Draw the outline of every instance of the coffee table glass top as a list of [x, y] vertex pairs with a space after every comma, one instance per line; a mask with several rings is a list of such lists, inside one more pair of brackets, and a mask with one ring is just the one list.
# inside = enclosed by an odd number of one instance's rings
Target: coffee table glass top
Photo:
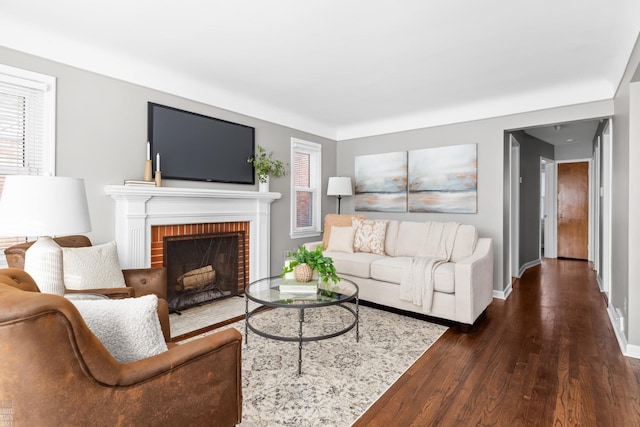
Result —
[[[245, 294], [249, 299], [262, 304], [272, 306], [294, 306], [315, 305], [319, 306], [324, 305], [331, 305], [352, 300], [356, 298], [358, 293], [358, 286], [353, 282], [347, 279], [342, 279], [336, 284], [331, 283], [328, 287], [324, 282], [316, 283], [316, 292], [288, 292], [280, 289], [281, 285], [300, 285], [294, 280], [284, 279], [278, 275], [273, 277], [264, 278], [251, 283], [245, 290]], [[309, 285], [313, 286], [310, 282]]]

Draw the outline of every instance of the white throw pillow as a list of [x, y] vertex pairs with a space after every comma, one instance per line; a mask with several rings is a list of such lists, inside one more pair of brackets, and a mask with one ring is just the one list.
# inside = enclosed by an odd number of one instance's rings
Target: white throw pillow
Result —
[[157, 313], [158, 299], [156, 295], [151, 294], [136, 298], [87, 300], [71, 300], [78, 310], [89, 328], [119, 363], [126, 363], [136, 361], [159, 354], [167, 350]]
[[328, 246], [326, 250], [330, 252], [338, 252], [353, 253], [354, 231], [353, 226], [348, 227], [344, 227], [332, 226], [331, 229]]
[[126, 287], [125, 280], [121, 269], [117, 252], [116, 242], [110, 242], [102, 245], [74, 248], [62, 248], [63, 252], [63, 263], [64, 281], [66, 289], [79, 290], [86, 290], [104, 288], [119, 288]]

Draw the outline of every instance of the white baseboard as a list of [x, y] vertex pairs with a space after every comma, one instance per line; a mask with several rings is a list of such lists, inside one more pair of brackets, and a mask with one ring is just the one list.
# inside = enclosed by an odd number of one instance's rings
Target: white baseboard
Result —
[[623, 355], [629, 357], [640, 359], [640, 346], [628, 344], [626, 337], [619, 327], [615, 310], [612, 306], [607, 307], [607, 311], [611, 324], [613, 328], [620, 348]]
[[512, 291], [512, 284], [510, 280], [509, 283], [508, 283], [503, 291], [493, 290], [493, 298], [501, 299], [502, 300], [506, 300]]
[[625, 356], [632, 357], [638, 359], [640, 359], [640, 346], [627, 344], [627, 350], [624, 354]]
[[521, 266], [518, 277], [522, 277], [522, 276], [526, 270], [530, 268], [541, 264], [541, 260], [539, 259], [537, 259], [524, 264], [524, 265]]

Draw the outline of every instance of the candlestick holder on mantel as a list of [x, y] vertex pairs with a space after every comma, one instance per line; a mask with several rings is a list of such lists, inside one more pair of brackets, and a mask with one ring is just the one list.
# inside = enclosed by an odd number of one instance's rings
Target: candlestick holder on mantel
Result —
[[152, 162], [151, 160], [147, 160], [145, 161], [144, 174], [144, 178], [143, 176], [144, 181], [150, 182], [153, 181], [152, 168]]
[[158, 187], [162, 187], [162, 181], [161, 172], [158, 170], [156, 170], [155, 173], [155, 186]]

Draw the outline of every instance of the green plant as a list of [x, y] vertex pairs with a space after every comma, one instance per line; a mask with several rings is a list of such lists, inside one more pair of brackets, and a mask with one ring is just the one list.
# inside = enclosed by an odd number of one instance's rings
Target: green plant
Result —
[[329, 286], [329, 279], [334, 283], [340, 282], [340, 278], [336, 275], [336, 270], [332, 258], [322, 255], [323, 248], [320, 244], [315, 250], [309, 251], [305, 246], [300, 246], [297, 252], [291, 252], [287, 255], [292, 256], [293, 260], [289, 264], [284, 266], [281, 276], [289, 272], [292, 272], [296, 265], [303, 264], [307, 264], [315, 271], [317, 271], [321, 280]]
[[267, 152], [261, 145], [256, 145], [256, 152], [254, 156], [247, 159], [247, 163], [252, 163], [255, 169], [259, 182], [263, 183], [267, 182], [267, 178], [270, 176], [277, 177], [285, 176], [286, 174], [285, 163], [280, 160], [273, 159], [273, 151], [267, 153]]

